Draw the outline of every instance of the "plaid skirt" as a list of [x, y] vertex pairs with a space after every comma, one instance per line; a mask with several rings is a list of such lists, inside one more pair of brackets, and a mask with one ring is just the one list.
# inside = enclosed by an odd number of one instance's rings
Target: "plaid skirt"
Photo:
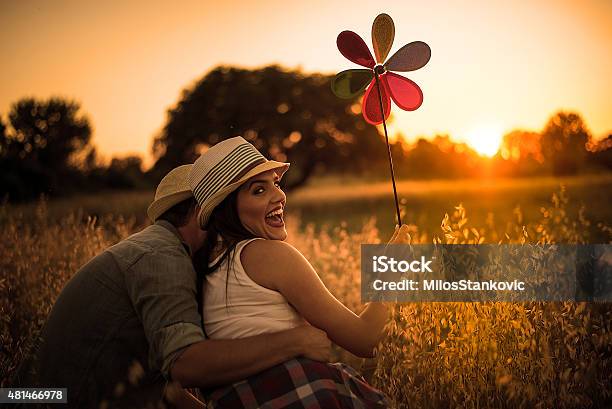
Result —
[[288, 408], [295, 409], [307, 408], [311, 409], [320, 408], [386, 408], [390, 406], [390, 401], [382, 392], [369, 385], [361, 375], [352, 368], [342, 363], [324, 363], [302, 358], [290, 360], [234, 384], [211, 391], [205, 394], [209, 408]]

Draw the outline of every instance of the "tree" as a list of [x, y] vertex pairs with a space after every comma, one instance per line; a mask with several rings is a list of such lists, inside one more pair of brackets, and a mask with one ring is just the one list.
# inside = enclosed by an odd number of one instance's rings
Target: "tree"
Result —
[[424, 138], [419, 138], [415, 144], [411, 147], [406, 156], [406, 165], [400, 167], [399, 172], [400, 176], [416, 178], [423, 178], [427, 179], [432, 178], [447, 177], [450, 172], [446, 171], [445, 163], [443, 161], [443, 153], [439, 146]]
[[144, 186], [144, 181], [142, 169], [142, 158], [135, 156], [130, 156], [123, 158], [113, 158], [109, 166], [105, 171], [105, 185], [111, 188], [140, 188]]
[[542, 133], [541, 140], [541, 144], [542, 154], [546, 163], [548, 163], [555, 175], [564, 175], [577, 173], [583, 166], [587, 153], [586, 145], [590, 138], [589, 133], [583, 120], [579, 114], [572, 112], [567, 112], [559, 111], [549, 120]]
[[220, 67], [213, 70], [196, 83], [192, 89], [185, 90], [177, 106], [169, 111], [167, 123], [160, 136], [155, 139], [153, 152], [157, 160], [153, 168], [153, 178], [158, 179], [177, 164], [193, 162], [203, 149], [223, 139], [239, 135], [250, 141], [267, 157], [292, 163], [291, 170], [285, 177], [286, 188], [290, 189], [301, 185], [316, 171], [362, 171], [370, 168], [385, 171], [386, 147], [376, 128], [366, 124], [361, 116], [356, 100], [340, 100], [330, 90], [331, 77], [317, 74], [306, 75], [298, 71], [288, 71], [275, 66], [254, 70]]
[[518, 129], [504, 134], [499, 153], [493, 158], [495, 173], [498, 176], [526, 176], [539, 174], [545, 171], [544, 159], [541, 146], [541, 134], [534, 132]]
[[6, 134], [6, 127], [0, 116], [0, 160], [1, 162], [2, 158], [6, 157], [8, 153], [8, 147], [9, 141]]
[[[5, 140], [6, 128], [6, 127], [3, 122], [1, 116], [0, 118], [0, 144], [3, 144]], [[2, 156], [3, 152], [1, 149], [3, 146], [4, 145], [0, 145], [0, 156], [1, 154]]]
[[450, 135], [436, 135], [432, 140], [420, 138], [410, 148], [406, 154], [403, 165], [401, 166], [399, 174], [404, 177], [429, 179], [430, 178], [453, 178], [479, 176], [481, 175], [481, 170], [482, 160], [475, 151], [471, 149], [464, 143], [457, 143], [451, 140]]
[[501, 146], [501, 155], [504, 159], [516, 162], [523, 161], [529, 159], [541, 163], [545, 160], [542, 155], [541, 142], [541, 135], [536, 132], [532, 132], [521, 130], [514, 130], [504, 135]]
[[588, 155], [589, 163], [594, 165], [596, 167], [612, 170], [612, 133], [605, 138], [596, 142], [591, 140], [591, 150]]
[[80, 175], [73, 162], [73, 157], [90, 148], [91, 129], [88, 118], [83, 114], [79, 113], [80, 107], [78, 103], [57, 98], [42, 101], [31, 98], [25, 98], [12, 105], [9, 115], [10, 129], [1, 136], [0, 147], [0, 162], [2, 190], [15, 199], [24, 199], [34, 197], [41, 193], [53, 194], [65, 191]]

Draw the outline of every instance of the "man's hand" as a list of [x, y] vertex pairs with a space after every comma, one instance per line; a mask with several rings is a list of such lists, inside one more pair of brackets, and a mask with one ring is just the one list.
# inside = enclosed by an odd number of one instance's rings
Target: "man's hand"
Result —
[[170, 382], [167, 386], [164, 392], [165, 398], [174, 408], [179, 409], [204, 409], [206, 408], [205, 404], [198, 399], [193, 395], [186, 390], [182, 388], [178, 382]]
[[297, 341], [300, 347], [301, 355], [310, 359], [323, 362], [329, 362], [331, 358], [331, 343], [325, 331], [323, 331], [311, 325], [304, 325], [293, 329], [294, 333], [293, 335]]

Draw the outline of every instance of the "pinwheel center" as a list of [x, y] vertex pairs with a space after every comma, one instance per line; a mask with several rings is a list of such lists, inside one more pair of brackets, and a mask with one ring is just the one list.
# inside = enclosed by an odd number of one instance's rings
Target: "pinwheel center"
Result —
[[386, 70], [382, 64], [377, 64], [373, 69], [375, 73], [375, 74], [380, 75], [384, 74], [386, 71]]

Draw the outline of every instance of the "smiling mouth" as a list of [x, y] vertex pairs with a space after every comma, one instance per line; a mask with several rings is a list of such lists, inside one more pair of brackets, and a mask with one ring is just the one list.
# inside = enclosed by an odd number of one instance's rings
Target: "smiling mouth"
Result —
[[283, 227], [284, 225], [284, 218], [283, 220], [284, 213], [282, 208], [280, 208], [275, 210], [268, 213], [265, 218], [265, 222], [269, 225], [273, 227]]

